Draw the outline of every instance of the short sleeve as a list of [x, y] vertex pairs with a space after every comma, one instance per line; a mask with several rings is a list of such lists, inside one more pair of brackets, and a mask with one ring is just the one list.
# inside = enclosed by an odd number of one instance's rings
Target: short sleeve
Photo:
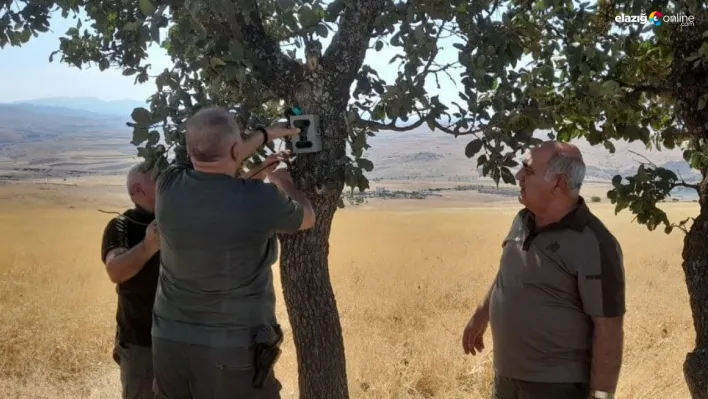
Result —
[[616, 239], [603, 226], [594, 231], [597, 241], [597, 245], [590, 245], [589, 252], [579, 266], [578, 275], [578, 285], [583, 307], [585, 313], [592, 317], [616, 317], [623, 316], [626, 310], [625, 297], [625, 279], [622, 250]]
[[261, 188], [258, 192], [256, 200], [256, 212], [258, 215], [257, 223], [262, 224], [271, 233], [280, 232], [292, 233], [298, 231], [302, 224], [304, 217], [304, 210], [301, 204], [291, 198], [275, 185], [271, 183], [263, 183]]
[[190, 164], [186, 162], [177, 162], [167, 167], [164, 171], [162, 171], [159, 175], [156, 181], [156, 194], [159, 195], [165, 192], [170, 186], [173, 182], [178, 176], [191, 168]]
[[114, 249], [121, 248], [129, 249], [129, 244], [127, 230], [127, 221], [124, 217], [120, 216], [119, 217], [112, 219], [105, 227], [102, 239], [101, 258], [105, 264], [107, 253]]

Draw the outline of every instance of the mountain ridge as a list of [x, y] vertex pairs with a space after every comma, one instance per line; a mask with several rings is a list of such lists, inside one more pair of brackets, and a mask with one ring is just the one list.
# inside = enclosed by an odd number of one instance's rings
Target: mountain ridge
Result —
[[[130, 113], [125, 113], [117, 107], [103, 113], [95, 111], [97, 107], [84, 107], [80, 105], [88, 100], [102, 102], [104, 106], [115, 102], [89, 98], [53, 97], [55, 98], [0, 104], [0, 162], [4, 156], [6, 160], [4, 166], [30, 164], [36, 167], [54, 168], [69, 165], [79, 168], [91, 164], [84, 160], [95, 158], [97, 153], [110, 152], [114, 158], [109, 165], [104, 162], [99, 170], [121, 171], [122, 167], [136, 160], [135, 156], [126, 158], [126, 154], [136, 154], [138, 149], [130, 144], [132, 130], [124, 124], [130, 120]], [[439, 131], [432, 131], [422, 126], [407, 132], [382, 131], [366, 139], [372, 148], [364, 152], [364, 157], [374, 162], [374, 170], [366, 174], [370, 180], [413, 180], [463, 182], [470, 182], [481, 179], [481, 169], [476, 166], [476, 157], [469, 159], [464, 156], [465, 145], [473, 138], [469, 136], [455, 137]], [[660, 151], [648, 151], [642, 142], [613, 141], [616, 151], [612, 154], [602, 146], [592, 146], [583, 139], [573, 141], [581, 150], [587, 166], [586, 180], [609, 182], [615, 174], [629, 175], [634, 173], [641, 162], [647, 162], [644, 156], [657, 165], [673, 170], [687, 181], [695, 181], [699, 176], [683, 159], [682, 150]], [[80, 162], [59, 162], [53, 152], [70, 151], [76, 152], [79, 145], [83, 154]], [[533, 136], [547, 140], [547, 131], [537, 131]], [[124, 106], [134, 100], [118, 100]], [[50, 158], [42, 152], [54, 154]], [[62, 101], [62, 106], [57, 106], [56, 101]], [[43, 162], [51, 158], [54, 162]]]

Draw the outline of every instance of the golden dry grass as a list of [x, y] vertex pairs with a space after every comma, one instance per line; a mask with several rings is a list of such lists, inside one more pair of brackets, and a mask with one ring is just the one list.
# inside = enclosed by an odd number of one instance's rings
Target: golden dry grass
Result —
[[[489, 398], [491, 377], [491, 338], [486, 336], [487, 348], [481, 356], [464, 356], [460, 345], [461, 333], [474, 306], [486, 291], [496, 270], [501, 241], [518, 206], [504, 205], [464, 209], [446, 208], [423, 208], [351, 210], [340, 211], [335, 218], [331, 241], [331, 273], [344, 331], [350, 388], [353, 398]], [[113, 336], [116, 294], [105, 274], [99, 259], [100, 235], [109, 215], [98, 213], [94, 203], [55, 206], [36, 201], [30, 205], [0, 199], [0, 316], [0, 398], [119, 398], [118, 375], [109, 355]], [[630, 223], [630, 215], [615, 216], [607, 203], [590, 205], [618, 237], [624, 249], [627, 277], [626, 347], [619, 391], [620, 398], [689, 398], [681, 372], [682, 361], [694, 338], [680, 259], [682, 236], [676, 233], [669, 236]], [[288, 335], [277, 371], [284, 386], [283, 398], [297, 397], [295, 352]], [[694, 204], [672, 204], [666, 206], [674, 218], [696, 213]], [[281, 295], [278, 306], [279, 317], [290, 335]]]

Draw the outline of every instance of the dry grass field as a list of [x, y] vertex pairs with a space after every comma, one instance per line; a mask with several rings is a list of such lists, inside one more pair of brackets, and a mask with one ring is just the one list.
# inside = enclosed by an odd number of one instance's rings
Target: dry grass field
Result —
[[[336, 214], [331, 240], [331, 273], [344, 331], [350, 388], [353, 398], [489, 398], [491, 377], [491, 338], [486, 335], [487, 350], [476, 357], [463, 355], [460, 336], [473, 307], [486, 291], [495, 272], [501, 248], [500, 241], [519, 205], [513, 204], [469, 205], [465, 208], [436, 206], [432, 201], [397, 203], [403, 207], [368, 205], [362, 209], [346, 209]], [[116, 294], [101, 265], [99, 254], [101, 232], [110, 215], [97, 212], [96, 207], [119, 210], [120, 197], [67, 197], [58, 189], [36, 190], [7, 185], [0, 187], [0, 382], [0, 398], [119, 398], [118, 375], [109, 355], [113, 338]], [[619, 398], [689, 398], [681, 372], [682, 361], [694, 338], [680, 259], [682, 236], [649, 231], [630, 222], [630, 214], [615, 216], [609, 203], [590, 205], [621, 242], [625, 255], [627, 282], [626, 346], [619, 390]], [[276, 371], [284, 385], [283, 398], [297, 398], [295, 355], [282, 299], [279, 295], [279, 316], [286, 330], [285, 349]], [[670, 216], [682, 218], [695, 213], [695, 204], [667, 204]]]

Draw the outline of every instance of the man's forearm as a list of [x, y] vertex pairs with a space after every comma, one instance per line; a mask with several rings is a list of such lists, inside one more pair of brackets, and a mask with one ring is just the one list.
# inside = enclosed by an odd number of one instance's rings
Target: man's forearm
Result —
[[592, 359], [590, 389], [608, 392], [615, 392], [621, 368], [623, 348], [623, 324], [622, 317], [612, 318], [601, 318], [594, 318], [594, 328], [592, 350]]
[[106, 263], [106, 268], [110, 278], [115, 283], [121, 283], [131, 278], [139, 272], [150, 258], [157, 252], [156, 248], [150, 248], [144, 241], [126, 251], [115, 255], [109, 258]]
[[[259, 148], [264, 145], [264, 141], [263, 133], [259, 131], [255, 131], [250, 133], [242, 145], [243, 150], [243, 154], [240, 154], [241, 162], [242, 162], [249, 158], [256, 153]], [[273, 133], [270, 132], [268, 128], [264, 128], [268, 133], [268, 140], [269, 142], [273, 140]]]
[[297, 189], [293, 183], [287, 182], [283, 182], [278, 185], [281, 190], [287, 195], [295, 201], [302, 205], [306, 212], [312, 211], [312, 205], [310, 201], [304, 193]]

